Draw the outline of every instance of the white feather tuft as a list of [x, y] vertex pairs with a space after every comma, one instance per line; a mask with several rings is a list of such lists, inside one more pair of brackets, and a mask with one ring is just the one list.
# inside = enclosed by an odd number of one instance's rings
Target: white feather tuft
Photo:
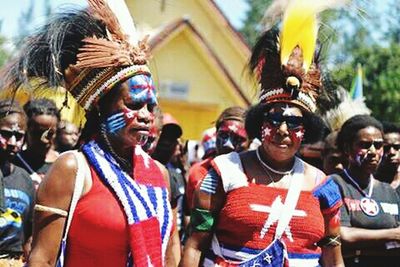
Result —
[[338, 96], [341, 101], [337, 107], [327, 111], [323, 118], [328, 125], [332, 131], [340, 130], [345, 121], [352, 117], [356, 115], [370, 115], [371, 111], [366, 105], [363, 99], [359, 99], [353, 100], [350, 95], [348, 91], [346, 91], [343, 87], [339, 87], [337, 91]]

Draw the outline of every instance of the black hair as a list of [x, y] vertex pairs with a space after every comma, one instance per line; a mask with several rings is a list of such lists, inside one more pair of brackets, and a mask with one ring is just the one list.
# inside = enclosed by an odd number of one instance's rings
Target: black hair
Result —
[[104, 96], [99, 99], [98, 104], [86, 112], [86, 121], [85, 125], [82, 130], [78, 143], [81, 143], [89, 141], [97, 134], [99, 134], [101, 130], [101, 124], [105, 118], [103, 118], [109, 111], [111, 105], [117, 97], [121, 87], [121, 82], [112, 87], [114, 88], [108, 92]]
[[234, 107], [229, 107], [222, 111], [215, 123], [216, 130], [217, 129], [218, 129], [224, 121], [229, 120], [234, 120], [242, 122], [246, 121], [245, 120], [245, 115], [246, 111], [244, 108], [237, 106], [232, 106]]
[[0, 100], [0, 120], [9, 115], [12, 114], [16, 113], [21, 115], [25, 122], [27, 121], [26, 115], [22, 107], [16, 101], [10, 100]]
[[390, 133], [399, 133], [400, 135], [400, 126], [392, 122], [391, 122], [386, 121], [382, 122], [383, 127], [383, 131], [385, 134]]
[[[35, 89], [45, 85], [51, 88], [64, 85], [64, 72], [69, 65], [76, 63], [78, 50], [82, 45], [82, 41], [85, 37], [94, 36], [101, 38], [106, 37], [107, 33], [104, 24], [101, 20], [96, 18], [86, 10], [79, 10], [70, 8], [70, 10], [65, 10], [61, 13], [54, 14], [49, 20], [47, 24], [42, 27], [33, 35], [24, 40], [24, 44], [16, 58], [12, 60], [5, 70], [4, 88], [11, 88], [14, 92], [23, 84], [28, 88]], [[38, 77], [43, 78], [37, 86], [33, 86], [28, 80], [33, 77]]]
[[353, 143], [356, 137], [359, 130], [369, 127], [376, 127], [379, 131], [383, 133], [383, 126], [378, 120], [373, 117], [369, 115], [356, 115], [345, 121], [340, 130], [337, 137], [337, 143], [338, 149], [343, 153], [347, 152], [344, 150]]
[[59, 122], [60, 120], [60, 113], [54, 101], [49, 99], [43, 98], [39, 98], [41, 99], [35, 99], [28, 102], [23, 107], [25, 112], [29, 119], [30, 119], [35, 116], [40, 115], [50, 115], [56, 117]]
[[[245, 124], [245, 128], [247, 133], [250, 140], [256, 138], [261, 139], [261, 128], [263, 123], [264, 113], [271, 108], [271, 104], [260, 103], [251, 107], [250, 107], [246, 114]], [[303, 141], [305, 143], [314, 143], [322, 139], [326, 130], [326, 126], [323, 121], [320, 117], [312, 113], [302, 110], [303, 117], [304, 121], [303, 122], [305, 131]]]

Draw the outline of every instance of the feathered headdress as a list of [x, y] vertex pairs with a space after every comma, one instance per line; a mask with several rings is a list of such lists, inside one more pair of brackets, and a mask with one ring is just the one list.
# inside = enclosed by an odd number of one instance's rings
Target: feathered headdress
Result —
[[[263, 34], [255, 46], [250, 61], [250, 67], [255, 73], [261, 85], [261, 90], [259, 100], [262, 103], [266, 103], [283, 102], [296, 104], [303, 109], [310, 112], [315, 112], [317, 107], [316, 102], [318, 97], [321, 93], [322, 86], [321, 75], [318, 62], [319, 60], [319, 55], [316, 51], [316, 45], [318, 28], [317, 13], [328, 6], [325, 4], [319, 4], [314, 1], [308, 0], [294, 0], [288, 1], [283, 19], [282, 30], [279, 32], [277, 28], [270, 29]], [[271, 8], [277, 9], [276, 3]]]
[[133, 22], [124, 0], [88, 0], [89, 8], [85, 10], [64, 12], [57, 15], [35, 35], [29, 38], [22, 49], [19, 56], [7, 67], [4, 87], [16, 90], [22, 85], [28, 85], [31, 78], [40, 78], [43, 84], [51, 87], [62, 86], [68, 90], [85, 110], [90, 110], [95, 102], [117, 84], [126, 80], [138, 74], [150, 75], [147, 65], [147, 49], [146, 40], [138, 42]]
[[371, 115], [371, 110], [367, 107], [362, 98], [356, 99], [352, 99], [348, 91], [346, 91], [343, 87], [339, 87], [337, 91], [336, 99], [338, 100], [337, 106], [329, 110], [323, 115], [323, 119], [329, 127], [331, 131], [337, 131], [341, 128], [345, 121], [352, 117], [356, 115]]

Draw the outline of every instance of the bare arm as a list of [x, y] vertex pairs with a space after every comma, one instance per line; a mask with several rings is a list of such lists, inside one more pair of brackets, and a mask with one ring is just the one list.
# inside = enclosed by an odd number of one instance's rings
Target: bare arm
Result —
[[[61, 156], [54, 164], [38, 188], [36, 203], [45, 206], [68, 211], [73, 191], [77, 167], [77, 163], [75, 157], [72, 153], [68, 153]], [[41, 211], [34, 213], [34, 224], [32, 250], [28, 262], [30, 267], [34, 267], [55, 266], [63, 233], [66, 218], [56, 214], [48, 212]], [[86, 183], [84, 188], [87, 188]]]
[[[213, 232], [211, 231], [192, 231], [185, 245], [183, 258], [180, 263], [180, 266], [188, 267], [199, 266], [201, 260], [202, 252], [206, 251], [209, 248]], [[201, 191], [198, 186], [195, 190], [193, 204], [194, 202], [194, 208], [198, 208], [203, 210], [207, 210], [214, 214], [214, 218], [217, 218], [218, 215], [225, 202], [225, 193], [222, 187], [222, 182], [220, 181], [215, 194], [211, 194]]]
[[395, 241], [400, 241], [400, 227], [395, 228], [383, 229], [368, 229], [352, 227], [348, 227], [342, 226], [341, 228], [341, 232], [343, 244], [346, 249], [358, 249], [362, 248], [373, 247], [384, 246], [386, 242]]
[[[341, 245], [329, 245], [322, 247], [322, 260], [323, 266], [332, 267], [339, 267], [344, 266], [341, 250]], [[335, 214], [324, 215], [325, 229], [325, 236], [335, 237], [340, 236], [340, 213], [338, 210]]]

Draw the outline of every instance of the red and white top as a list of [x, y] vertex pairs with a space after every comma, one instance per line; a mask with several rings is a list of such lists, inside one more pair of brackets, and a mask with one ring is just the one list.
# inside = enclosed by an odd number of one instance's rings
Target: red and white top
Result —
[[[204, 262], [204, 266], [215, 266], [215, 261], [216, 256], [222, 257], [228, 260], [239, 261], [249, 260], [258, 254], [274, 240], [277, 223], [281, 215], [288, 189], [277, 188], [260, 184], [251, 183], [244, 172], [238, 154], [234, 152], [216, 158], [213, 163], [215, 171], [208, 173], [218, 176], [213, 179], [221, 179], [226, 195], [226, 202], [219, 215], [212, 244]], [[280, 240], [286, 245], [289, 258], [289, 266], [319, 266], [318, 262], [321, 255], [321, 249], [315, 244], [324, 237], [324, 214], [337, 213], [341, 205], [340, 193], [336, 184], [330, 179], [326, 179], [319, 182], [312, 191], [301, 191], [291, 219]], [[294, 172], [303, 171], [305, 163], [300, 159], [296, 157]]]

